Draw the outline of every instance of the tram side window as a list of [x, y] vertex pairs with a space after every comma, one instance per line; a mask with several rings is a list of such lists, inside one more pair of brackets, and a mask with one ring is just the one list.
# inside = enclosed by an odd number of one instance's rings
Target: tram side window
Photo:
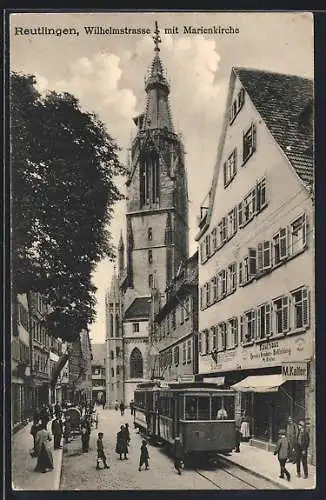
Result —
[[185, 419], [188, 420], [197, 420], [197, 398], [192, 396], [186, 396], [185, 400]]
[[224, 396], [212, 396], [212, 403], [211, 420], [220, 420], [227, 419], [234, 420], [234, 410], [235, 412], [234, 403], [234, 396], [228, 396], [222, 395]]
[[218, 416], [218, 412], [224, 408], [224, 401], [223, 397], [219, 396], [213, 396], [212, 399], [211, 414], [211, 418], [212, 420], [216, 420], [219, 419]]
[[198, 420], [210, 420], [210, 398], [205, 396], [206, 397], [201, 396], [199, 397], [198, 398]]
[[136, 406], [141, 407], [139, 408], [144, 408], [145, 406], [145, 393], [136, 393], [135, 396], [135, 400]]
[[224, 396], [224, 404], [228, 415], [228, 419], [229, 419], [233, 420], [235, 417], [235, 399], [233, 395], [229, 395], [231, 396]]
[[174, 418], [174, 401], [171, 397], [169, 400], [169, 416], [170, 418]]

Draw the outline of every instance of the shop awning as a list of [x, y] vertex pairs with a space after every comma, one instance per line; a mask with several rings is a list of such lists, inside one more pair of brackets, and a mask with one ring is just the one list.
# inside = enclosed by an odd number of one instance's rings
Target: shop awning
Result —
[[282, 384], [286, 381], [281, 374], [276, 374], [272, 375], [265, 375], [249, 376], [243, 380], [233, 385], [232, 388], [237, 391], [242, 392], [255, 392], [259, 393], [276, 392]]

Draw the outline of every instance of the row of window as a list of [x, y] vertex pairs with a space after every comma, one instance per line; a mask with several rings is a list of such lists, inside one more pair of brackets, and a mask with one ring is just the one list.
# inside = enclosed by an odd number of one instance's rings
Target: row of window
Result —
[[[162, 353], [160, 353], [159, 360], [161, 370], [167, 368], [174, 366], [178, 366], [181, 361], [183, 365], [192, 363], [192, 339], [183, 342], [181, 346], [178, 345], [173, 348], [168, 349]], [[180, 349], [182, 352], [182, 361], [180, 358]]]
[[48, 373], [48, 357], [47, 355], [36, 350], [34, 350], [33, 353], [33, 365], [34, 371], [44, 373]]
[[275, 337], [293, 332], [305, 330], [309, 327], [310, 315], [310, 295], [307, 287], [301, 287], [285, 295], [273, 299], [258, 306], [244, 312], [239, 318], [233, 317], [221, 322], [202, 332], [199, 337], [199, 352], [204, 355], [213, 352], [220, 352], [229, 349], [235, 348], [239, 343], [245, 346], [253, 342]]
[[267, 206], [266, 183], [266, 179], [264, 178], [256, 182], [255, 188], [254, 186], [241, 202], [234, 207], [228, 214], [221, 219], [217, 226], [213, 228], [210, 234], [207, 234], [200, 244], [200, 259], [202, 264], [214, 255], [216, 251], [220, 248], [235, 235], [238, 229], [242, 228]]
[[176, 305], [176, 307], [163, 319], [159, 325], [158, 337], [160, 341], [170, 334], [171, 330], [175, 330], [179, 325], [183, 325], [187, 321], [188, 321], [190, 316], [191, 310], [191, 301], [189, 296], [182, 300], [180, 298], [180, 303]]
[[289, 227], [282, 228], [269, 240], [258, 243], [257, 246], [249, 248], [247, 253], [239, 263], [233, 262], [225, 269], [223, 269], [209, 281], [204, 284], [200, 289], [200, 308], [203, 310], [232, 293], [236, 290], [238, 284], [243, 286], [260, 277], [265, 273], [285, 262], [289, 258], [303, 251], [307, 246], [307, 219], [304, 213], [290, 223]]

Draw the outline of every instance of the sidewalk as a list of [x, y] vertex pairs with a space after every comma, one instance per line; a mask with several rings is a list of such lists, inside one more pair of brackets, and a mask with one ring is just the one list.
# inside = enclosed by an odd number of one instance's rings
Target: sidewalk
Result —
[[242, 442], [240, 448], [240, 453], [233, 452], [229, 455], [223, 455], [223, 459], [251, 472], [259, 477], [262, 477], [270, 481], [287, 489], [301, 490], [312, 489], [316, 488], [316, 467], [308, 465], [308, 479], [297, 478], [296, 473], [296, 465], [291, 463], [287, 463], [286, 466], [291, 475], [291, 481], [289, 482], [285, 479], [279, 478], [280, 471], [278, 459], [273, 453], [254, 447], [247, 443]]
[[[37, 459], [30, 456], [30, 451], [32, 448], [33, 439], [30, 433], [31, 422], [23, 428], [12, 435], [12, 486], [13, 490], [32, 490], [55, 491], [59, 491], [62, 459], [62, 449], [58, 450], [53, 450], [53, 439], [50, 444], [54, 462], [54, 469], [46, 473], [34, 472]], [[51, 426], [51, 422], [48, 423], [48, 430]]]

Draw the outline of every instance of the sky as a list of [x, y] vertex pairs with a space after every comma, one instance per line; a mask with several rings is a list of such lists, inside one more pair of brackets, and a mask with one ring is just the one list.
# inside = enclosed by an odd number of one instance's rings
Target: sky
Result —
[[[82, 107], [97, 114], [121, 149], [120, 156], [122, 162], [127, 163], [129, 146], [137, 130], [131, 119], [144, 110], [145, 101], [144, 78], [153, 58], [153, 33], [155, 20], [157, 20], [162, 41], [160, 55], [171, 85], [170, 103], [175, 130], [182, 135], [186, 153], [186, 169], [188, 177], [189, 211], [189, 247], [191, 255], [198, 247], [194, 239], [197, 230], [197, 219], [201, 203], [208, 193], [214, 169], [231, 68], [237, 66], [261, 69], [313, 78], [313, 18], [311, 13], [278, 13], [274, 12], [254, 13], [223, 12], [197, 13], [155, 12], [115, 13], [109, 12], [86, 13], [16, 13], [10, 15], [10, 69], [27, 74], [35, 74], [39, 91], [53, 90], [70, 92], [79, 99]], [[113, 266], [108, 260], [103, 260], [94, 272], [93, 281], [97, 289], [97, 320], [90, 328], [91, 342], [100, 343], [105, 341], [105, 294], [110, 285]], [[149, 35], [135, 34], [87, 35], [84, 27], [99, 26], [106, 28], [147, 28], [152, 31]], [[113, 243], [117, 245], [121, 231], [125, 235], [125, 206], [122, 201], [115, 207], [115, 216], [110, 228]], [[80, 35], [46, 35], [22, 34], [22, 28], [31, 30], [38, 27], [57, 28], [74, 28]], [[232, 33], [208, 34], [184, 34], [184, 26], [232, 28]], [[118, 179], [119, 186], [125, 193], [124, 179]], [[167, 28], [174, 34], [164, 34]]]

